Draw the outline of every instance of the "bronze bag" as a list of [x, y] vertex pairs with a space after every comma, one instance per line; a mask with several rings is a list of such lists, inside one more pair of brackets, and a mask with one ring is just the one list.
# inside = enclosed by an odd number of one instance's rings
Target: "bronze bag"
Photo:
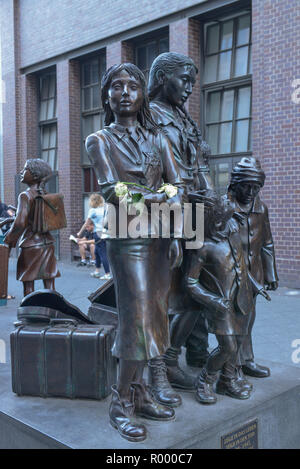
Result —
[[64, 228], [68, 225], [67, 224], [64, 207], [63, 195], [58, 193], [53, 194], [44, 194], [38, 195], [35, 199], [34, 215], [33, 230], [35, 232], [43, 233]]

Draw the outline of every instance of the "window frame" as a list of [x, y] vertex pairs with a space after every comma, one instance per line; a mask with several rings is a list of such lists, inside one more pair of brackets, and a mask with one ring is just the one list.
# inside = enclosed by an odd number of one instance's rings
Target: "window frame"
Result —
[[[152, 43], [156, 43], [156, 53], [155, 58], [162, 53], [159, 49], [159, 44], [162, 39], [167, 39], [168, 45], [168, 53], [170, 49], [169, 31], [167, 30], [157, 32], [153, 31], [150, 33], [152, 34], [145, 37], [135, 39], [133, 43], [134, 51], [134, 63], [139, 67], [146, 77], [146, 81], [148, 81], [149, 74], [151, 66], [153, 62], [149, 65], [148, 63], [146, 64], [148, 68], [144, 70], [139, 66], [138, 61], [138, 48], [146, 47]], [[149, 58], [147, 56], [146, 60]]]
[[[215, 172], [214, 169], [219, 161], [220, 165], [227, 160], [228, 165], [232, 167], [238, 161], [243, 157], [248, 156], [252, 156], [252, 151], [250, 138], [252, 129], [252, 100], [253, 92], [252, 73], [248, 73], [250, 65], [252, 50], [252, 14], [251, 10], [245, 9], [241, 9], [241, 11], [231, 15], [221, 16], [217, 18], [208, 19], [202, 18], [200, 26], [200, 60], [202, 73], [200, 81], [201, 90], [200, 97], [200, 116], [202, 135], [207, 142], [208, 134], [207, 118], [208, 110], [208, 103], [209, 93], [216, 91], [220, 91], [223, 95], [224, 91], [233, 89], [235, 94], [234, 105], [232, 120], [231, 149], [231, 153], [221, 153], [211, 154], [209, 159], [210, 163], [211, 171]], [[233, 41], [231, 49], [221, 50], [210, 55], [219, 54], [228, 50], [232, 51], [230, 74], [231, 78], [208, 83], [204, 83], [206, 50], [208, 46], [206, 41], [207, 27], [214, 24], [223, 23], [232, 19], [237, 27], [233, 26]], [[233, 152], [236, 138], [236, 122], [240, 120], [249, 120], [248, 137], [248, 143], [251, 149], [246, 151]], [[250, 109], [249, 118], [241, 119], [235, 119], [238, 101], [236, 95], [239, 89], [250, 86]], [[247, 45], [249, 48], [247, 67], [247, 74], [236, 77], [233, 76], [236, 59], [236, 50]], [[249, 43], [236, 46], [236, 41], [238, 18], [250, 15], [250, 26]], [[225, 188], [216, 184], [216, 188], [220, 193]], [[222, 36], [220, 27], [219, 45]], [[220, 134], [218, 137], [218, 146], [219, 144]], [[218, 77], [218, 69], [215, 76]], [[222, 108], [220, 102], [220, 114]]]

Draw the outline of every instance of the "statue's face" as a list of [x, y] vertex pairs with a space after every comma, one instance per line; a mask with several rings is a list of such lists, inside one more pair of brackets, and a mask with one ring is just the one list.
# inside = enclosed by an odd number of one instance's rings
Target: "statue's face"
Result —
[[132, 116], [138, 113], [143, 103], [143, 97], [142, 88], [140, 82], [133, 77], [128, 74], [126, 70], [122, 70], [121, 72], [114, 76], [111, 82], [108, 92], [108, 98], [109, 104], [113, 113], [124, 117], [128, 116]]
[[235, 185], [234, 190], [237, 201], [243, 204], [248, 204], [253, 202], [255, 198], [258, 194], [261, 188], [261, 186], [259, 183], [250, 181], [244, 181]]
[[165, 81], [163, 88], [164, 95], [167, 100], [172, 104], [176, 106], [182, 106], [186, 101], [189, 97], [192, 92], [193, 87], [195, 83], [196, 77], [196, 72], [194, 67], [189, 66], [185, 65], [176, 69], [170, 77]]

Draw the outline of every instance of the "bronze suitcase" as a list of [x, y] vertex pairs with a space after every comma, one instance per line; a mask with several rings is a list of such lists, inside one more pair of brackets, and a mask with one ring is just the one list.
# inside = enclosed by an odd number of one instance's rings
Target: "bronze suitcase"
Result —
[[28, 325], [16, 322], [16, 328], [11, 334], [12, 389], [17, 395], [29, 395], [45, 397], [85, 398], [96, 399], [103, 399], [110, 394], [112, 385], [116, 383], [117, 360], [110, 354], [114, 339], [115, 329], [111, 326], [80, 324], [73, 320], [67, 319], [54, 319], [47, 325]]
[[8, 274], [8, 267], [9, 253], [9, 249], [7, 245], [1, 244], [0, 245], [0, 305], [5, 305], [7, 301], [7, 294]]

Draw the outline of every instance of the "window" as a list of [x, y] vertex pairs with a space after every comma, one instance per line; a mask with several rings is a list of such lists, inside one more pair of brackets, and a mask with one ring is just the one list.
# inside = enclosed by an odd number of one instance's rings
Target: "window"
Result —
[[39, 124], [40, 130], [41, 152], [41, 158], [48, 162], [54, 171], [57, 171], [57, 124], [56, 101], [56, 76], [55, 71], [51, 72], [47, 72], [39, 76]]
[[168, 34], [164, 34], [155, 38], [149, 39], [142, 42], [136, 45], [135, 50], [135, 62], [138, 67], [142, 70], [147, 80], [148, 80], [149, 73], [152, 63], [157, 56], [162, 53], [169, 51], [169, 41]]
[[91, 194], [99, 189], [94, 171], [91, 167], [91, 164], [85, 149], [85, 141], [88, 135], [104, 127], [104, 113], [101, 101], [100, 90], [102, 77], [106, 69], [106, 63], [105, 54], [101, 54], [83, 61], [81, 64], [81, 117], [82, 139], [82, 148], [81, 155], [83, 178], [83, 196], [84, 216], [87, 217], [88, 203], [88, 199]]
[[202, 89], [204, 94], [205, 113], [205, 137], [209, 144], [212, 152], [211, 161], [211, 171], [216, 187], [220, 193], [225, 192], [233, 165], [244, 156], [251, 153], [251, 97], [252, 93], [251, 66], [251, 18], [250, 13], [244, 12], [232, 18], [216, 20], [204, 25], [205, 44], [204, 49], [204, 76]]

